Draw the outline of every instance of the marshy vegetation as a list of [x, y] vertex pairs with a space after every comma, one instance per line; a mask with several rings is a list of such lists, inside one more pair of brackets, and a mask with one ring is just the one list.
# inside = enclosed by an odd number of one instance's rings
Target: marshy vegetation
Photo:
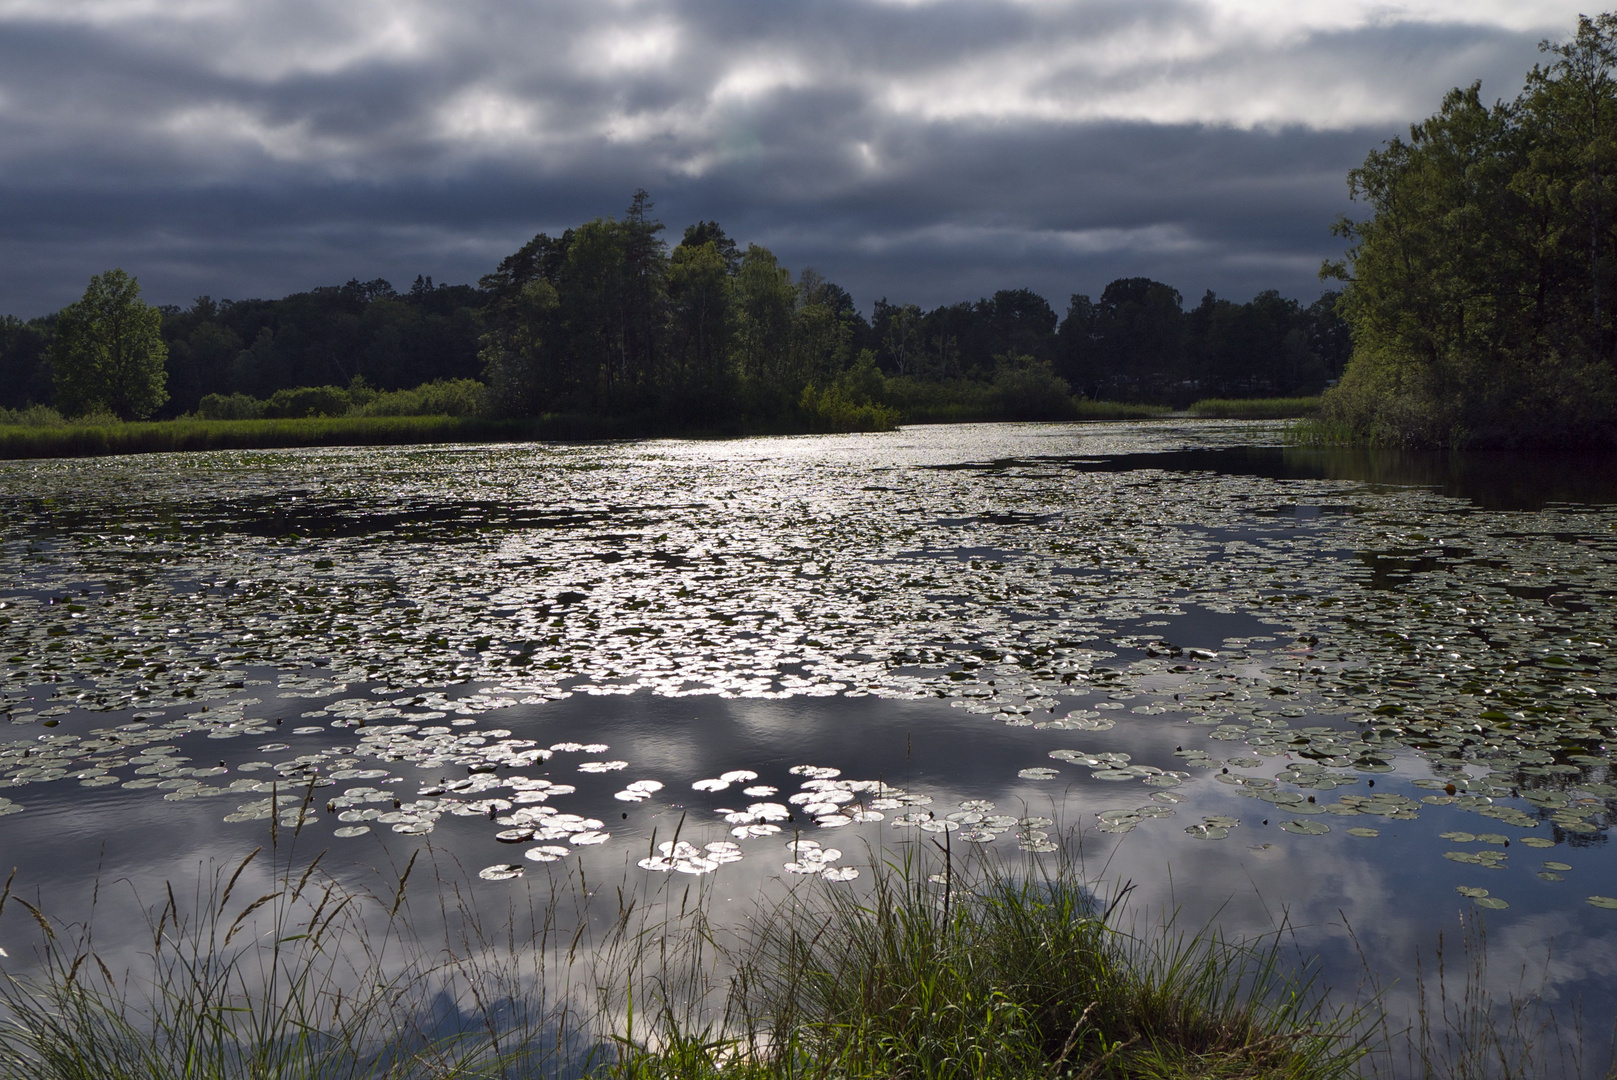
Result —
[[[816, 880], [759, 907], [738, 927], [710, 923], [706, 893], [671, 882], [659, 898], [615, 890], [617, 908], [590, 922], [582, 870], [559, 872], [532, 908], [486, 924], [455, 885], [413, 858], [390, 887], [366, 895], [323, 875], [317, 858], [303, 867], [273, 843], [178, 895], [170, 885], [150, 910], [140, 959], [119, 969], [102, 958], [92, 923], [65, 926], [9, 889], [0, 898], [0, 914], [35, 925], [38, 948], [32, 965], [12, 957], [0, 982], [0, 1077], [35, 1080], [209, 1080], [365, 1077], [890, 1077], [1283, 1077], [1306, 1080], [1350, 1075], [1367, 1050], [1359, 1014], [1337, 1011], [1283, 965], [1277, 938], [1257, 948], [1164, 929], [1141, 936], [1119, 922], [1123, 890], [1106, 905], [1090, 891], [1073, 863], [1012, 865], [912, 854], [877, 868], [868, 890]], [[259, 862], [274, 860], [273, 879], [263, 882]], [[597, 905], [614, 894], [596, 885]]]

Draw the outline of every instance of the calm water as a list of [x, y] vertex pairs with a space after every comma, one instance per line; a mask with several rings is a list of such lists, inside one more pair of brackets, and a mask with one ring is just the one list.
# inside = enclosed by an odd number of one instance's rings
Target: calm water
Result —
[[[446, 875], [458, 867], [490, 901], [578, 869], [636, 885], [700, 879], [717, 905], [745, 906], [768, 883], [827, 873], [856, 889], [872, 862], [925, 838], [1021, 860], [1071, 842], [1101, 887], [1133, 882], [1136, 906], [1247, 934], [1287, 925], [1300, 950], [1322, 956], [1328, 981], [1353, 984], [1364, 960], [1396, 979], [1463, 914], [1485, 916], [1496, 968], [1609, 1017], [1617, 932], [1617, 864], [1607, 848], [1617, 796], [1612, 638], [1617, 576], [1617, 470], [1607, 461], [1397, 457], [1281, 449], [1274, 425], [1200, 423], [945, 426], [882, 435], [567, 447], [353, 449], [0, 463], [0, 863], [54, 912], [84, 914], [90, 881], [126, 881], [146, 895], [265, 842], [275, 797], [288, 827], [311, 779], [315, 812], [296, 842], [359, 881], [427, 849]], [[31, 927], [8, 913], [0, 946], [25, 954]], [[842, 854], [821, 860], [786, 850], [794, 836]], [[676, 830], [689, 847], [658, 854]]]

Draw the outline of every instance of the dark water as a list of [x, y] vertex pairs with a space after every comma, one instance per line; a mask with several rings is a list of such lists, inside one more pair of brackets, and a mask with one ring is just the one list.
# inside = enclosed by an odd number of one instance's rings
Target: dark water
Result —
[[[270, 836], [269, 799], [309, 795], [311, 817], [284, 806], [276, 841], [362, 882], [389, 877], [419, 849], [491, 905], [574, 871], [640, 888], [698, 880], [721, 910], [788, 883], [793, 836], [839, 849], [844, 876], [932, 840], [1016, 862], [1069, 843], [1102, 889], [1132, 882], [1136, 908], [1252, 935], [1283, 927], [1335, 984], [1353, 985], [1365, 964], [1402, 985], [1385, 1000], [1404, 1008], [1415, 958], [1463, 916], [1485, 918], [1496, 971], [1609, 1018], [1617, 952], [1614, 816], [1612, 630], [1617, 574], [1617, 469], [1590, 459], [1381, 455], [1282, 448], [1274, 426], [1207, 421], [1180, 425], [991, 425], [911, 429], [891, 435], [577, 447], [438, 448], [216, 454], [0, 465], [0, 799], [0, 863], [52, 911], [83, 914], [91, 881], [122, 882], [141, 896], [238, 858]], [[639, 867], [674, 832], [701, 851], [666, 873]], [[32, 927], [7, 914], [0, 945], [20, 956]], [[480, 869], [522, 865], [521, 879], [480, 881]], [[638, 780], [663, 785], [636, 802], [614, 797]], [[545, 835], [507, 844], [495, 834], [535, 826]]]

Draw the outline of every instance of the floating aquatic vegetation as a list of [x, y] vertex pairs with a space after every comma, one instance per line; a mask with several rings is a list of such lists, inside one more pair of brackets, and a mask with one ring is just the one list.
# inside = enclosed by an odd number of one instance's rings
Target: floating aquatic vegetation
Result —
[[527, 850], [524, 854], [524, 858], [537, 862], [554, 862], [567, 857], [570, 853], [568, 848], [555, 845], [541, 845]]
[[1223, 839], [1229, 835], [1230, 830], [1239, 826], [1239, 819], [1226, 815], [1208, 815], [1199, 824], [1186, 827], [1184, 831], [1193, 837], [1200, 839]]
[[[1001, 734], [1083, 744], [1019, 779], [1111, 783], [1109, 803], [1137, 780], [1157, 807], [1196, 806], [1205, 776], [1280, 818], [1283, 831], [1319, 835], [1329, 817], [1440, 822], [1538, 849], [1600, 838], [1617, 807], [1610, 752], [1617, 681], [1609, 656], [1617, 511], [1553, 504], [1529, 516], [1468, 505], [1429, 490], [1140, 467], [1097, 472], [1081, 460], [984, 451], [980, 467], [927, 469], [922, 458], [961, 465], [954, 449], [897, 458], [887, 443], [864, 458], [726, 457], [728, 450], [659, 450], [654, 470], [637, 448], [505, 449], [467, 455], [362, 451], [0, 466], [0, 714], [23, 739], [0, 747], [0, 787], [61, 783], [187, 803], [216, 797], [220, 816], [244, 824], [274, 819], [421, 834], [448, 815], [565, 837], [603, 832], [551, 814], [503, 825], [513, 810], [563, 802], [572, 785], [523, 786], [552, 755], [604, 755], [604, 743], [537, 744], [496, 726], [498, 709], [579, 694], [649, 693], [763, 698], [832, 693], [949, 701]], [[751, 783], [722, 818], [740, 843], [777, 833], [781, 821], [840, 828], [881, 820], [919, 828], [918, 802], [867, 789], [791, 787]], [[1054, 846], [1043, 828], [954, 820], [960, 835]], [[1246, 620], [1223, 642], [1179, 639], [1184, 621], [1215, 616]], [[1182, 748], [1159, 759], [1127, 738], [1172, 724]], [[139, 710], [128, 723], [94, 729], [80, 717], [96, 710]], [[263, 756], [227, 770], [196, 746]], [[244, 801], [309, 790], [311, 809]], [[1132, 808], [1107, 829], [1161, 828]], [[892, 498], [873, 502], [859, 488], [878, 471]], [[837, 768], [813, 764], [788, 775], [835, 782]], [[1405, 767], [1415, 759], [1428, 771], [1411, 798]], [[732, 787], [758, 778], [738, 769], [717, 778]], [[813, 552], [813, 573], [781, 574]], [[1348, 835], [1371, 840], [1383, 831], [1355, 824]], [[387, 794], [348, 799], [366, 783]], [[616, 763], [580, 761], [585, 776]]]
[[1330, 831], [1330, 827], [1324, 823], [1310, 820], [1291, 820], [1282, 822], [1280, 827], [1283, 831], [1307, 835], [1322, 835]]

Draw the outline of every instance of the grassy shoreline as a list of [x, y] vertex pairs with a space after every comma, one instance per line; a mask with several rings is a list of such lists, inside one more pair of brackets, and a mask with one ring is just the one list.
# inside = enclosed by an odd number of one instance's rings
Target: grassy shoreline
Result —
[[1321, 406], [1321, 396], [1308, 397], [1245, 399], [1205, 399], [1194, 403], [1185, 410], [1191, 417], [1227, 419], [1301, 419], [1317, 416]]
[[[543, 441], [563, 442], [666, 437], [721, 437], [825, 433], [824, 425], [792, 423], [711, 425], [677, 424], [644, 417], [608, 417], [577, 414], [551, 414], [536, 419], [498, 420], [479, 417], [425, 416], [356, 416], [291, 419], [177, 420], [47, 425], [0, 424], [0, 460], [81, 457], [192, 451]], [[1318, 399], [1260, 399], [1248, 402], [1213, 400], [1192, 405], [1186, 414], [1200, 418], [1270, 419], [1305, 416]], [[1166, 419], [1173, 417], [1168, 407], [1077, 400], [1068, 423]], [[962, 406], [917, 409], [898, 418], [900, 423], [940, 424], [1002, 421], [1009, 418]]]

